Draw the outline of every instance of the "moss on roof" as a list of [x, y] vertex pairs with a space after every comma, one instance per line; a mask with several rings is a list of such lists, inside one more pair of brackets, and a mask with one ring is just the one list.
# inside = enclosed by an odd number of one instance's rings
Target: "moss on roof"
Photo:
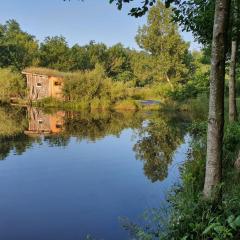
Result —
[[69, 75], [69, 73], [63, 72], [56, 70], [47, 68], [37, 67], [29, 67], [25, 69], [24, 68], [23, 73], [29, 73], [43, 75], [58, 77], [64, 77], [68, 75]]

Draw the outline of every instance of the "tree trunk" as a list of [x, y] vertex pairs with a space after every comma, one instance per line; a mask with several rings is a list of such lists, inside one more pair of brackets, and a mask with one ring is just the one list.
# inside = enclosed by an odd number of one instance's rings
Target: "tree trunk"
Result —
[[237, 40], [233, 40], [232, 42], [231, 51], [231, 55], [230, 70], [229, 89], [229, 121], [232, 122], [236, 121], [237, 119], [237, 114], [236, 95], [236, 69], [237, 55], [237, 51], [238, 47]]
[[209, 106], [208, 128], [207, 141], [207, 152], [206, 167], [204, 189], [203, 193], [205, 198], [213, 201], [218, 200], [219, 196], [220, 196], [219, 185], [221, 181], [222, 173], [222, 144], [223, 138], [224, 116], [224, 91], [225, 69], [225, 63], [226, 41], [227, 33], [226, 29], [228, 22], [230, 0], [216, 0], [215, 6], [215, 10], [212, 45], [211, 62], [210, 87]]
[[166, 78], [171, 88], [172, 91], [174, 89], [173, 85], [170, 80], [168, 76], [168, 74], [166, 74]]
[[234, 164], [235, 168], [239, 173], [240, 171], [240, 150], [238, 153], [237, 159], [236, 159]]

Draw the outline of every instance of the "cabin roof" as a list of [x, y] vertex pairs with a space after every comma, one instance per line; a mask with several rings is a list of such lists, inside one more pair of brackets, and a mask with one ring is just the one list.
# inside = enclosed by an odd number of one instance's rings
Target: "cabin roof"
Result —
[[30, 67], [25, 69], [22, 71], [22, 74], [28, 75], [26, 74], [32, 74], [41, 76], [56, 77], [63, 78], [68, 73], [61, 72], [57, 70], [45, 68], [34, 67]]

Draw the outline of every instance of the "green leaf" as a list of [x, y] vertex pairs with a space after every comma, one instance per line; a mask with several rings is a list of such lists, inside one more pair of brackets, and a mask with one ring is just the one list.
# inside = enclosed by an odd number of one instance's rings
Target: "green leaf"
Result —
[[210, 225], [203, 231], [203, 234], [207, 234], [213, 229], [218, 226], [219, 226], [219, 223], [214, 223]]
[[234, 225], [237, 227], [240, 227], [240, 216], [238, 216], [234, 221]]

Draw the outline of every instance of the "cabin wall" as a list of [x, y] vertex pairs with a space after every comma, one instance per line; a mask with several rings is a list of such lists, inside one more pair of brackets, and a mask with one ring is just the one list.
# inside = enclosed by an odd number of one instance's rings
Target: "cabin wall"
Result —
[[54, 77], [29, 73], [24, 73], [26, 76], [27, 80], [28, 94], [28, 98], [31, 100], [37, 100], [49, 97], [52, 97], [60, 100], [64, 99], [63, 90], [63, 85], [64, 81], [63, 78], [58, 77]]
[[49, 92], [50, 96], [52, 96], [54, 98], [58, 99], [62, 99], [64, 98], [63, 93], [63, 78], [57, 77], [49, 77]]
[[50, 96], [49, 93], [49, 80], [48, 76], [45, 76], [33, 74], [26, 74], [27, 80], [28, 94], [28, 98], [31, 100], [36, 100], [48, 97]]

